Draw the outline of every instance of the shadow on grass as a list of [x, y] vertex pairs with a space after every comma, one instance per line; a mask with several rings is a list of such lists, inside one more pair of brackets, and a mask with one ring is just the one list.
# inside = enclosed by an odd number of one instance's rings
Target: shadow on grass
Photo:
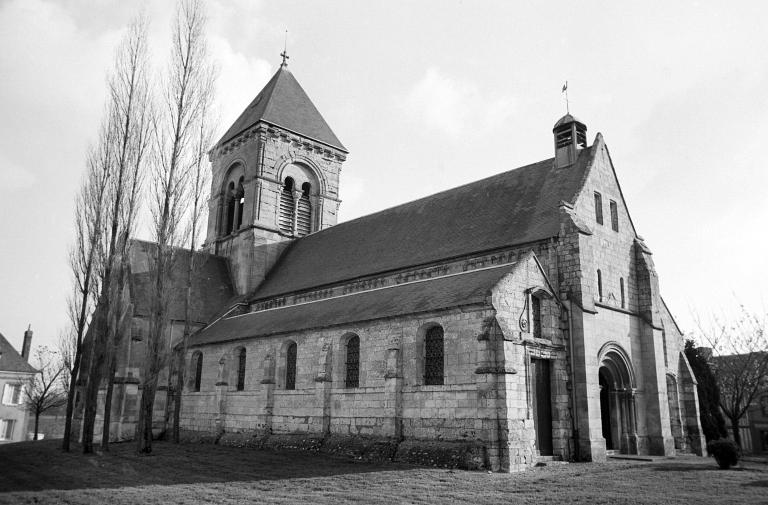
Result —
[[664, 472], [674, 471], [681, 472], [690, 472], [697, 471], [695, 472], [708, 471], [721, 471], [713, 460], [712, 462], [712, 466], [701, 463], [666, 463], [652, 464], [651, 468], [655, 471]]
[[61, 440], [42, 441], [0, 445], [0, 493], [20, 491], [63, 490], [124, 487], [129, 486], [188, 484], [296, 479], [397, 470], [412, 467], [400, 464], [375, 464], [335, 458], [303, 452], [274, 452], [266, 450], [235, 448], [213, 445], [173, 444], [166, 442], [153, 442], [153, 454], [140, 456], [135, 454], [135, 445], [131, 443], [112, 444], [109, 452], [83, 455], [80, 446], [74, 444], [72, 452], [66, 453], [60, 450]]

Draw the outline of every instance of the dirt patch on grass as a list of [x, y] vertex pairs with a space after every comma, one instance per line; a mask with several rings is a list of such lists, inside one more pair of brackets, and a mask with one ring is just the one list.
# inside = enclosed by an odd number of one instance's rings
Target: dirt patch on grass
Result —
[[768, 466], [745, 463], [740, 471], [716, 471], [713, 459], [689, 458], [651, 463], [635, 462], [584, 463], [547, 466], [512, 475], [424, 468], [392, 463], [368, 463], [296, 451], [277, 452], [208, 444], [176, 445], [159, 442], [151, 456], [135, 456], [133, 444], [115, 444], [109, 453], [86, 456], [76, 453], [61, 453], [57, 440], [0, 445], [0, 503], [16, 504], [37, 503], [107, 504], [232, 503], [306, 503], [329, 504], [366, 503], [380, 504], [407, 503], [471, 503], [479, 505], [504, 503], [677, 504], [765, 503], [765, 487], [768, 482]]

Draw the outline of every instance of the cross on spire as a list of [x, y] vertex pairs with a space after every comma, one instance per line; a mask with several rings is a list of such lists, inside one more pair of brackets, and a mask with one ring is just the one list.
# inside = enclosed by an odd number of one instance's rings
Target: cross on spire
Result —
[[283, 58], [282, 59], [281, 67], [287, 67], [287, 61], [289, 57], [287, 53], [287, 40], [288, 32], [287, 28], [285, 32], [284, 51], [279, 55]]

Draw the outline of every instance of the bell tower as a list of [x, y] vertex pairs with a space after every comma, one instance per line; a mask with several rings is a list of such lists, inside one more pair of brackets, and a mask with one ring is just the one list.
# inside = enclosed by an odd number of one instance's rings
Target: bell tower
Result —
[[287, 67], [287, 56], [284, 52], [280, 68], [209, 153], [212, 172], [212, 182], [205, 251], [229, 258], [237, 294], [246, 294], [257, 288], [284, 249], [294, 240], [336, 224], [339, 204], [339, 178], [342, 165], [348, 153]]
[[586, 134], [587, 129], [585, 124], [569, 113], [558, 120], [553, 129], [555, 149], [555, 166], [558, 168], [569, 166], [577, 160], [579, 151], [587, 147]]

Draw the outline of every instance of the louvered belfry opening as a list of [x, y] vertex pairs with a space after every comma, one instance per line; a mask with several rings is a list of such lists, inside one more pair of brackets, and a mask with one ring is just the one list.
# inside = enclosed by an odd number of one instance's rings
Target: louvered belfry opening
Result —
[[297, 228], [296, 232], [297, 236], [303, 236], [311, 233], [312, 215], [311, 203], [309, 197], [311, 186], [307, 181], [302, 186], [302, 194], [298, 202], [297, 215]]
[[286, 351], [286, 376], [285, 389], [290, 390], [295, 390], [296, 386], [297, 351], [297, 344], [293, 341], [288, 347]]
[[345, 387], [350, 388], [355, 388], [359, 387], [359, 370], [360, 348], [360, 341], [359, 337], [355, 335], [350, 338], [347, 343], [346, 364], [346, 368]]
[[434, 326], [427, 331], [425, 341], [425, 369], [424, 380], [425, 385], [444, 385], [444, 335], [442, 327], [438, 326]]
[[286, 234], [293, 234], [294, 201], [293, 192], [294, 181], [292, 177], [287, 177], [280, 195], [279, 218], [279, 225], [280, 231]]

